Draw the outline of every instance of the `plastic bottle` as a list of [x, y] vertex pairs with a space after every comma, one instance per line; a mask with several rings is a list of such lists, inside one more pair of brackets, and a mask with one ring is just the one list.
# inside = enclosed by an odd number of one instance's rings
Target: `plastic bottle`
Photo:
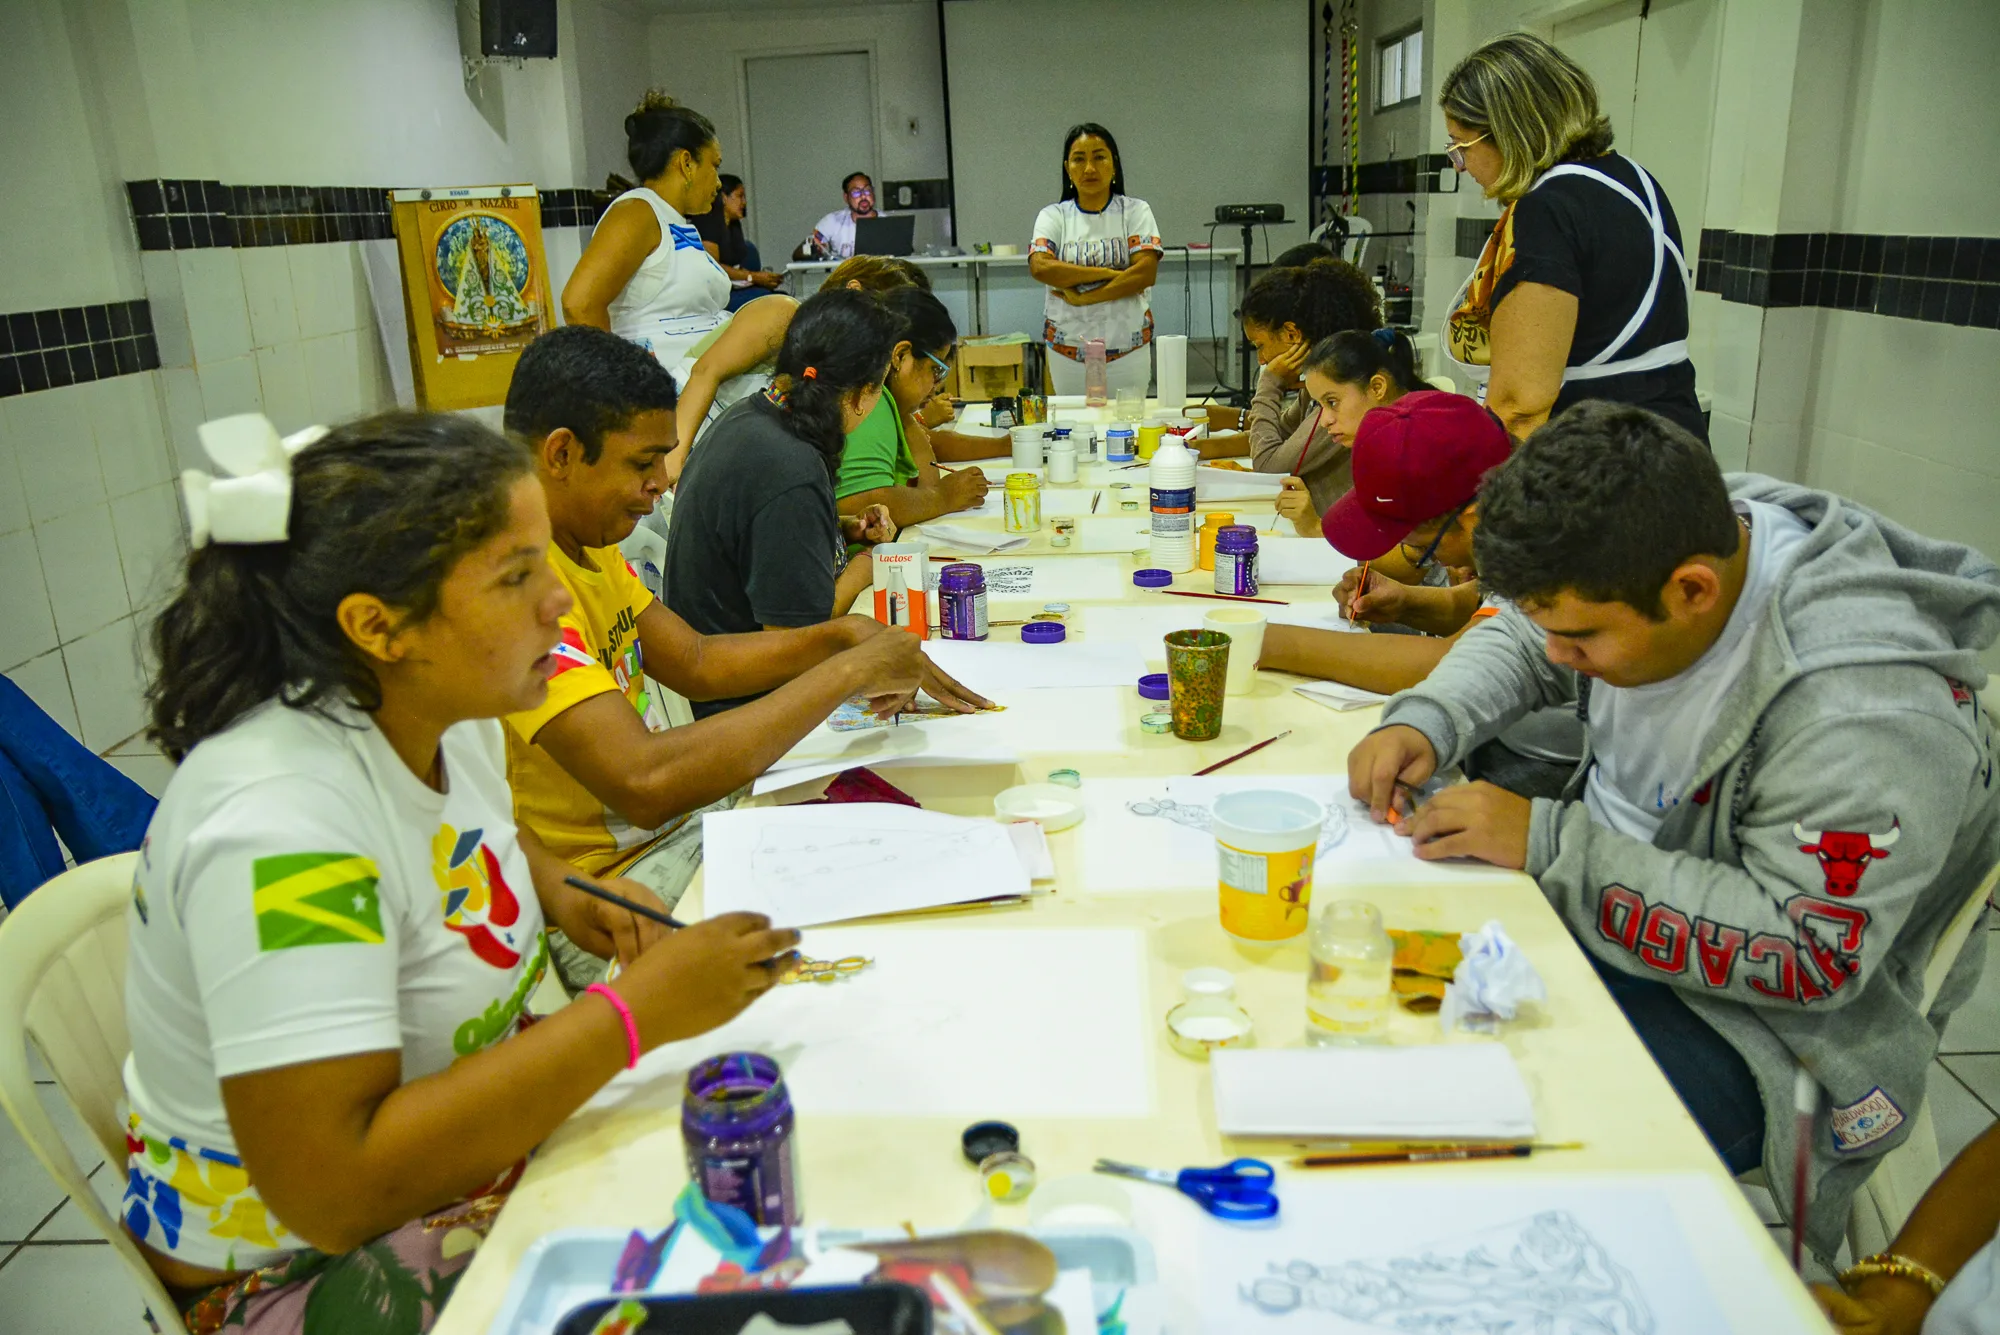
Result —
[[1084, 366], [1085, 404], [1089, 407], [1104, 407], [1109, 403], [1108, 370], [1105, 345], [1102, 339], [1087, 340], [1084, 346]]
[[1176, 438], [1168, 438], [1155, 451], [1148, 466], [1151, 513], [1150, 559], [1153, 566], [1182, 574], [1195, 568], [1197, 552], [1194, 506], [1196, 455]]
[[1310, 959], [1306, 998], [1308, 1042], [1320, 1045], [1366, 1042], [1375, 1037], [1385, 1024], [1391, 1003], [1391, 984], [1394, 947], [1376, 906], [1364, 900], [1332, 900], [1311, 917], [1307, 934]]

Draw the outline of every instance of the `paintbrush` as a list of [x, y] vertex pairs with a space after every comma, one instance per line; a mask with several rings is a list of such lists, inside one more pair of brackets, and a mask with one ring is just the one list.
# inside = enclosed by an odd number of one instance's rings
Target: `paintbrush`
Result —
[[1393, 1149], [1377, 1152], [1306, 1155], [1292, 1159], [1291, 1166], [1299, 1168], [1339, 1167], [1399, 1163], [1451, 1162], [1499, 1158], [1525, 1158], [1537, 1152], [1582, 1149], [1581, 1142], [1537, 1143], [1466, 1145], [1453, 1148]]
[[1279, 605], [1289, 605], [1287, 601], [1267, 598], [1217, 594], [1161, 588], [1160, 592], [1173, 596], [1193, 597], [1217, 600], [1259, 603]]
[[1288, 729], [1276, 735], [1202, 769], [1195, 771], [1193, 777], [1205, 776], [1265, 748], [1291, 734], [1291, 730]]
[[683, 929], [687, 925], [665, 913], [594, 885], [580, 877], [572, 875], [564, 878], [566, 884], [594, 897], [675, 929]]

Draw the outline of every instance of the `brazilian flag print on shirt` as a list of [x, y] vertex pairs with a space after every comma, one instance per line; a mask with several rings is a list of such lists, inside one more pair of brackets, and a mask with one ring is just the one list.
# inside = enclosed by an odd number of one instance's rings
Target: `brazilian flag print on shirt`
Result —
[[253, 906], [261, 952], [304, 946], [384, 942], [378, 895], [379, 872], [375, 862], [363, 856], [339, 851], [289, 854], [256, 859], [252, 865], [254, 888]]

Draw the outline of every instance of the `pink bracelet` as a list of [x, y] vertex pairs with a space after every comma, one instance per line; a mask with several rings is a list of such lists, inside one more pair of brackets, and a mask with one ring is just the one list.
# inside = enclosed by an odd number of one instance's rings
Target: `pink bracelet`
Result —
[[628, 1041], [628, 1056], [627, 1069], [636, 1068], [643, 1053], [637, 1023], [629, 1007], [622, 997], [606, 984], [596, 983], [585, 989], [586, 994], [597, 994], [603, 996], [617, 1012], [622, 1020]]

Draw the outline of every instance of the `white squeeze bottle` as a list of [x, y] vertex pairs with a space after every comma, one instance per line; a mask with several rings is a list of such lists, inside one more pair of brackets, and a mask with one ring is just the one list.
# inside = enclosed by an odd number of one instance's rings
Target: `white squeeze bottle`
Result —
[[1179, 574], [1193, 570], [1196, 564], [1195, 475], [1197, 456], [1177, 436], [1165, 436], [1149, 463], [1148, 480], [1151, 504], [1150, 558], [1153, 565]]

